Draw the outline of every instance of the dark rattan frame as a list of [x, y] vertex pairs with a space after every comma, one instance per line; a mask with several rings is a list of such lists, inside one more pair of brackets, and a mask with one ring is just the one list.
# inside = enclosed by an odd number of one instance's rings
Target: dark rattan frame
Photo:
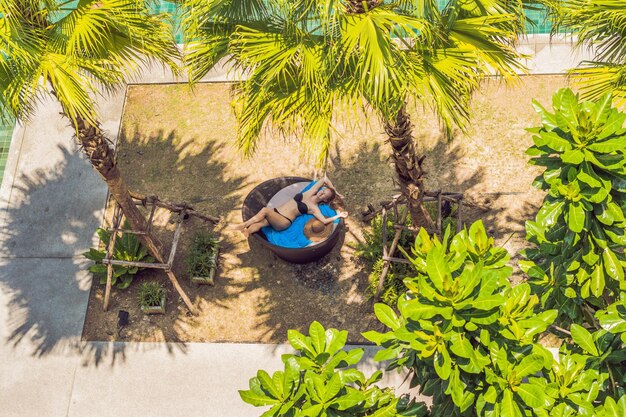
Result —
[[[344, 221], [342, 218], [329, 237], [324, 241], [316, 245], [303, 248], [286, 248], [270, 243], [262, 231], [251, 235], [249, 239], [254, 239], [262, 245], [270, 250], [283, 260], [294, 263], [306, 263], [318, 260], [331, 251], [337, 243], [344, 226]], [[299, 177], [281, 177], [268, 180], [260, 184], [251, 191], [245, 198], [242, 209], [242, 217], [245, 222], [259, 212], [262, 208], [266, 207], [271, 198], [282, 189], [292, 184], [300, 182], [313, 181], [310, 179]]]

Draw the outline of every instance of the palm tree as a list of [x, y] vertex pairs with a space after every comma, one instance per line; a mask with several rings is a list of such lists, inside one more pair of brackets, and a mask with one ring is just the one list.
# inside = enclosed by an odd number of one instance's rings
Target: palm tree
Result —
[[511, 77], [523, 66], [516, 59], [513, 44], [522, 28], [521, 3], [501, 1], [483, 3], [479, 0], [465, 2], [449, 1], [441, 11], [434, 0], [401, 0], [391, 4], [378, 0], [297, 0], [293, 1], [267, 0], [184, 0], [184, 24], [187, 40], [185, 61], [192, 80], [198, 80], [224, 57], [247, 78], [234, 89], [239, 126], [238, 143], [245, 155], [253, 154], [263, 126], [268, 124], [308, 140], [308, 147], [317, 150], [322, 161], [330, 148], [332, 123], [336, 108], [340, 106], [359, 106], [369, 109], [383, 121], [391, 146], [398, 181], [408, 201], [414, 225], [432, 226], [432, 221], [421, 203], [423, 174], [422, 159], [416, 150], [406, 104], [413, 99], [434, 109], [447, 133], [455, 126], [465, 130], [469, 121], [468, 102], [482, 75], [489, 72]]
[[[26, 120], [32, 116], [37, 102], [42, 96], [51, 95], [60, 103], [64, 116], [71, 121], [77, 139], [92, 165], [105, 181], [111, 194], [120, 206], [133, 230], [148, 230], [146, 219], [134, 204], [125, 181], [117, 167], [113, 152], [101, 129], [93, 97], [101, 92], [112, 92], [125, 85], [127, 79], [143, 66], [155, 60], [176, 71], [179, 54], [172, 32], [163, 16], [151, 14], [149, 0], [81, 0], [72, 7], [65, 7], [69, 3], [52, 0], [0, 0], [0, 40], [2, 47], [0, 58], [0, 102], [16, 118]], [[138, 236], [158, 262], [163, 262], [161, 244], [155, 236], [147, 234]], [[194, 311], [193, 306], [172, 275], [168, 274], [189, 308]]]
[[569, 70], [575, 82], [579, 86], [583, 99], [598, 100], [608, 92], [612, 92], [616, 105], [622, 107], [626, 104], [626, 9], [624, 1], [618, 0], [571, 0], [567, 1], [553, 0], [551, 9], [556, 20], [555, 30], [564, 27], [574, 32], [577, 36], [578, 47], [594, 47], [595, 55], [592, 61], [586, 63], [583, 67]]

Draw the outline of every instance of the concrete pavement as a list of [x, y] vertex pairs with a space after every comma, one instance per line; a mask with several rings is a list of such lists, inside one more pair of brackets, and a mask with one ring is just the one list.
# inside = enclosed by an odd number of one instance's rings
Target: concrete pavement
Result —
[[[87, 262], [80, 254], [95, 244], [94, 230], [100, 225], [107, 191], [105, 185], [72, 143], [72, 132], [54, 102], [44, 102], [28, 125], [16, 127], [4, 178], [0, 191], [0, 261], [0, 417], [61, 416], [81, 417], [102, 416], [131, 417], [140, 415], [240, 417], [261, 415], [259, 409], [243, 404], [236, 390], [247, 388], [247, 381], [258, 369], [275, 370], [281, 368], [280, 355], [290, 350], [284, 345], [240, 344], [162, 344], [81, 342], [81, 337], [91, 279], [86, 270]], [[549, 45], [534, 39], [521, 46], [524, 51], [536, 55], [526, 63], [533, 73], [558, 73], [589, 57], [572, 53], [569, 40]], [[99, 103], [104, 127], [110, 138], [116, 137], [120, 125], [124, 96], [123, 92]], [[154, 69], [137, 82], [169, 82], [172, 77]], [[226, 80], [226, 72], [220, 68], [208, 76], [208, 80]], [[369, 359], [361, 366], [368, 374], [380, 366]], [[389, 374], [386, 383], [400, 387], [401, 375]], [[369, 357], [373, 356], [374, 348], [368, 348]]]

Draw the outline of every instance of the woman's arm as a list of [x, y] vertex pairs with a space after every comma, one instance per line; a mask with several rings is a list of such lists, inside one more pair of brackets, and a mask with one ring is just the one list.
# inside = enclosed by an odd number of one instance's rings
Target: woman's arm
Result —
[[345, 197], [337, 191], [336, 187], [335, 187], [327, 176], [325, 176], [324, 179], [326, 185], [335, 192], [336, 196], [340, 198], [340, 199], [344, 199]]
[[322, 187], [326, 186], [334, 191], [335, 191], [336, 195], [343, 199], [343, 195], [339, 194], [334, 186], [327, 176], [324, 176], [324, 177], [318, 180], [317, 181], [310, 189], [305, 192], [305, 194], [310, 195], [315, 195]]
[[311, 213], [316, 219], [324, 223], [325, 225], [333, 222], [337, 219], [340, 218], [344, 218], [348, 217], [348, 212], [342, 211], [344, 212], [338, 212], [338, 214], [334, 216], [330, 217], [325, 217], [318, 208], [317, 210], [312, 210]]

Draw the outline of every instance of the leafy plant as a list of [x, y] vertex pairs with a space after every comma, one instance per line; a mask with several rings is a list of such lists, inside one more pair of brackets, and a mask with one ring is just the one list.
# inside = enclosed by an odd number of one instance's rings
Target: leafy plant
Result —
[[[116, 235], [115, 240], [115, 246], [112, 259], [121, 261], [140, 262], [154, 262], [154, 258], [148, 254], [148, 250], [142, 245], [136, 235], [125, 232], [122, 236]], [[106, 256], [106, 245], [108, 245], [111, 237], [110, 232], [102, 228], [98, 228], [96, 232], [105, 248], [101, 250], [93, 248], [82, 254], [87, 258], [95, 262], [88, 270], [93, 273], [95, 278], [99, 278], [100, 284], [106, 284], [107, 266], [101, 262]], [[121, 289], [127, 288], [131, 283], [134, 277], [139, 271], [145, 269], [134, 266], [129, 266], [113, 265], [112, 284]], [[128, 224], [124, 223], [124, 228], [128, 228]]]
[[155, 281], [150, 281], [141, 283], [138, 294], [138, 301], [141, 307], [156, 307], [161, 305], [161, 300], [166, 294], [166, 290], [163, 285], [159, 282]]
[[585, 322], [591, 326], [597, 326], [593, 318], [595, 312], [611, 303], [626, 286], [624, 279], [626, 229], [626, 131], [623, 127], [626, 115], [611, 107], [611, 95], [606, 95], [597, 102], [579, 102], [578, 96], [568, 89], [561, 89], [553, 97], [553, 114], [537, 103], [532, 102], [542, 118], [542, 126], [528, 130], [533, 133], [534, 145], [526, 152], [533, 157], [529, 162], [545, 169], [535, 180], [533, 185], [548, 192], [535, 220], [526, 223], [527, 239], [536, 246], [523, 252], [527, 260], [520, 262], [520, 266], [527, 274], [535, 292], [541, 295], [541, 301], [545, 308], [558, 307], [561, 322]]
[[[396, 263], [390, 265], [380, 294], [380, 300], [387, 305], [395, 305], [398, 299], [407, 289], [403, 280], [411, 273], [412, 269], [409, 265]], [[384, 265], [382, 258], [375, 262], [368, 277], [368, 283], [367, 292], [373, 297], [376, 293]]]
[[219, 240], [210, 233], [203, 232], [201, 233], [197, 233], [193, 236], [187, 258], [187, 265], [190, 276], [205, 277], [209, 276], [211, 269], [215, 268], [217, 260], [216, 255], [219, 248]]
[[512, 288], [507, 279], [513, 270], [506, 265], [508, 258], [506, 251], [493, 245], [493, 239], [488, 237], [481, 222], [477, 222], [451, 239], [447, 230], [441, 241], [421, 230], [412, 251], [414, 255], [411, 259], [416, 277], [404, 279], [409, 291], [398, 300], [399, 315], [388, 306], [379, 303], [374, 307], [377, 318], [391, 330], [385, 333], [372, 331], [362, 334], [369, 340], [385, 348], [376, 354], [376, 360], [391, 360], [388, 369], [407, 367], [413, 372], [412, 386], [420, 385], [420, 393], [434, 397], [431, 416], [466, 415], [524, 415], [525, 410], [541, 406], [545, 401], [545, 381], [533, 378], [535, 374], [552, 366], [552, 355], [536, 341], [540, 335], [552, 323], [557, 313], [553, 310], [535, 314], [535, 308], [539, 303], [538, 296], [532, 295], [529, 285], [522, 284]]
[[[383, 228], [382, 215], [379, 214], [372, 219], [371, 224], [371, 231], [363, 231], [363, 242], [354, 243], [355, 253], [363, 259], [371, 269], [368, 279], [368, 292], [371, 296], [375, 295], [377, 290], [384, 264], [382, 259], [383, 253], [382, 238]], [[380, 295], [383, 302], [390, 305], [394, 305], [399, 295], [406, 291], [403, 281], [410, 269], [406, 265], [397, 263], [392, 263], [389, 267]], [[407, 230], [402, 230], [398, 246], [408, 248], [412, 244], [414, 237], [413, 233]], [[392, 220], [388, 219], [385, 226], [389, 245], [395, 233]], [[407, 225], [410, 225], [410, 219], [407, 219]], [[396, 256], [401, 255], [401, 253], [397, 253]]]
[[550, 373], [546, 377], [548, 381], [547, 393], [554, 400], [542, 415], [577, 416], [581, 415], [600, 416], [608, 416], [621, 415], [626, 409], [625, 383], [626, 369], [626, 301], [620, 301], [595, 314], [603, 328], [592, 333], [580, 325], [571, 324], [571, 339], [562, 345], [558, 362], [554, 363]]
[[[372, 220], [370, 224], [371, 231], [363, 230], [363, 242], [358, 242], [354, 245], [356, 255], [362, 258], [372, 265], [382, 258], [383, 252], [382, 238], [383, 228], [382, 215], [378, 214]], [[407, 248], [412, 245], [414, 238], [413, 233], [407, 230], [402, 230], [398, 246]], [[388, 218], [385, 226], [389, 244], [395, 233], [394, 225], [392, 220]], [[410, 217], [405, 225], [410, 226]]]
[[350, 366], [358, 364], [364, 353], [363, 349], [342, 350], [346, 344], [348, 332], [334, 329], [324, 329], [320, 323], [314, 321], [309, 327], [309, 336], [305, 336], [296, 330], [289, 330], [288, 337], [290, 344], [298, 353], [283, 355], [284, 371], [277, 371], [271, 376], [265, 371], [259, 370], [256, 377], [251, 378], [249, 383], [250, 389], [239, 391], [242, 400], [255, 406], [272, 406], [263, 417], [278, 416], [305, 417], [328, 416], [345, 417], [384, 416], [393, 417], [424, 416], [426, 408], [424, 404], [411, 401], [406, 397], [396, 397], [392, 389], [374, 386], [382, 377], [382, 371], [377, 371], [367, 379], [362, 372]]

